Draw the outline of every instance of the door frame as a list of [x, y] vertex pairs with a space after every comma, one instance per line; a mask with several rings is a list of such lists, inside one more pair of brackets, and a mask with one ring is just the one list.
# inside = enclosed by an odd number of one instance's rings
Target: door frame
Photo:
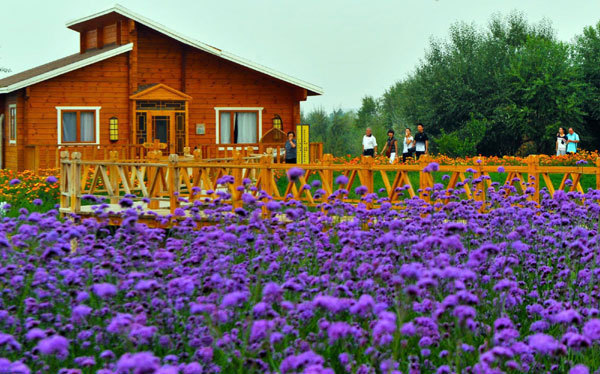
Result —
[[[175, 120], [175, 115], [176, 111], [154, 110], [149, 110], [147, 111], [136, 111], [139, 112], [146, 112], [147, 130], [148, 133], [148, 123], [150, 126], [150, 134], [147, 133], [147, 140], [151, 143], [155, 141], [154, 134], [154, 128], [153, 117], [169, 117], [168, 132], [169, 137], [169, 141], [167, 145], [170, 154], [176, 150], [175, 128], [174, 124]], [[187, 132], [186, 134], [186, 143], [187, 141]]]

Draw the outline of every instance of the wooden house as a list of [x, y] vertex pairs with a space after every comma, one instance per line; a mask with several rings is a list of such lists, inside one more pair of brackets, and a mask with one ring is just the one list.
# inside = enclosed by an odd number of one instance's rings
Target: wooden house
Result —
[[0, 167], [18, 170], [54, 167], [59, 149], [83, 149], [98, 154], [111, 149], [125, 150], [126, 157], [134, 157], [143, 143], [159, 141], [168, 145], [164, 153], [182, 153], [184, 147], [194, 148], [206, 145], [256, 144], [273, 126], [273, 118], [280, 118], [283, 131], [293, 130], [300, 120], [300, 103], [309, 96], [323, 94], [321, 88], [182, 35], [119, 5], [110, 9], [67, 23], [67, 27], [80, 34], [79, 52], [72, 55], [5, 78], [0, 79], [0, 122], [2, 134]]

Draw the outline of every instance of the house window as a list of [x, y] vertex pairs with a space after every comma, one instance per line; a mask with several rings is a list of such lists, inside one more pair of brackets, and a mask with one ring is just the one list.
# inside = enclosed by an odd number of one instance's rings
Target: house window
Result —
[[262, 108], [215, 108], [217, 113], [217, 143], [222, 144], [240, 144], [257, 143], [262, 135], [261, 122], [262, 112]]
[[12, 104], [10, 105], [9, 106], [9, 144], [16, 144], [17, 132], [17, 119], [16, 104]]
[[58, 115], [58, 144], [99, 144], [99, 113], [100, 107], [57, 107]]

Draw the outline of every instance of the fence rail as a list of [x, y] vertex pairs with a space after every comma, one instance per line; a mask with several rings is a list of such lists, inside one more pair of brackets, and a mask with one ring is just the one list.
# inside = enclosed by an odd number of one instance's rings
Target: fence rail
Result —
[[[143, 161], [151, 150], [141, 145], [132, 144], [122, 145], [48, 145], [30, 144], [25, 146], [24, 160], [26, 170], [37, 172], [42, 169], [54, 169], [60, 167], [60, 153], [64, 151], [71, 153], [77, 152], [81, 154], [81, 160], [109, 160], [112, 152], [117, 152], [119, 160], [134, 160]], [[231, 160], [238, 151], [244, 156], [249, 156], [267, 153], [271, 154], [275, 163], [284, 163], [284, 145], [280, 143], [253, 143], [251, 144], [225, 145], [212, 144], [208, 145], [201, 145], [192, 152], [190, 147], [185, 147], [183, 157], [194, 155], [196, 159], [217, 161]], [[310, 159], [314, 162], [320, 161], [323, 155], [323, 143], [310, 143]]]
[[30, 144], [25, 146], [24, 157], [25, 169], [37, 172], [42, 169], [56, 169], [60, 167], [60, 152], [67, 151], [71, 153], [77, 152], [82, 154], [82, 159], [91, 160], [108, 160], [111, 152], [117, 152], [119, 159], [144, 159], [147, 154], [147, 150], [141, 145], [127, 144], [129, 145], [50, 145]]
[[[411, 197], [418, 196], [427, 201], [434, 186], [434, 179], [431, 173], [424, 171], [429, 162], [424, 156], [417, 165], [376, 165], [370, 157], [364, 158], [360, 164], [352, 165], [333, 164], [331, 155], [324, 155], [320, 162], [301, 166], [305, 173], [295, 181], [288, 181], [284, 174], [295, 165], [276, 163], [272, 156], [246, 157], [238, 151], [226, 162], [211, 162], [207, 160], [185, 159], [173, 154], [166, 161], [156, 152], [150, 152], [146, 161], [120, 161], [116, 152], [112, 152], [108, 161], [85, 161], [79, 152], [70, 153], [63, 150], [60, 156], [60, 204], [61, 212], [82, 213], [82, 196], [87, 195], [101, 196], [110, 200], [110, 204], [117, 204], [125, 194], [131, 194], [146, 201], [148, 209], [162, 209], [166, 214], [175, 212], [177, 208], [200, 199], [215, 199], [219, 189], [229, 192], [233, 207], [241, 206], [244, 189], [237, 188], [245, 182], [255, 187], [244, 191], [258, 196], [261, 190], [277, 200], [298, 199], [309, 205], [315, 205], [325, 201], [345, 187], [357, 183], [366, 187], [366, 194], [375, 192], [375, 178], [380, 179], [384, 190], [379, 196], [388, 198], [390, 202], [398, 202], [407, 195]], [[540, 181], [544, 181], [549, 193], [553, 196], [559, 190], [582, 191], [581, 178], [586, 175], [595, 175], [595, 188], [600, 190], [600, 159], [596, 160], [596, 165], [583, 167], [540, 166], [537, 156], [530, 156], [524, 166], [504, 166], [506, 176], [503, 186], [514, 186], [512, 193], [522, 193], [531, 201], [540, 202]], [[448, 181], [443, 187], [448, 194], [460, 184], [467, 198], [485, 202], [488, 188], [493, 187], [491, 174], [498, 173], [498, 166], [479, 164], [469, 166], [439, 165], [439, 172], [448, 173]], [[320, 193], [304, 188], [310, 180], [320, 180]], [[218, 184], [219, 179], [227, 175], [233, 178], [233, 182], [224, 187]], [[341, 174], [348, 178], [347, 184], [338, 186], [335, 180]], [[557, 187], [550, 175], [559, 175], [562, 179]], [[418, 183], [412, 182], [409, 174], [418, 174]], [[478, 183], [465, 183], [469, 179]]]

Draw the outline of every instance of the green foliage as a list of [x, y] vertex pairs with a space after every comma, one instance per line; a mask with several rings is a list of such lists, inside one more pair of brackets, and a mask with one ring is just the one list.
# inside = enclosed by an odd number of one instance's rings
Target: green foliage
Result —
[[405, 126], [414, 129], [416, 123], [423, 122], [432, 139], [432, 150], [451, 155], [504, 155], [538, 153], [554, 153], [554, 141], [558, 127], [573, 127], [582, 139], [581, 148], [595, 149], [600, 141], [600, 24], [585, 28], [572, 44], [557, 41], [552, 25], [546, 21], [536, 24], [528, 23], [523, 14], [515, 12], [504, 17], [495, 14], [485, 28], [463, 22], [454, 24], [445, 40], [432, 40], [426, 53], [412, 74], [390, 86], [380, 98], [364, 97], [360, 108], [357, 112], [354, 127], [363, 132], [365, 127], [371, 127], [380, 144], [385, 140], [387, 129], [402, 130]]
[[443, 129], [440, 136], [433, 139], [432, 144], [432, 151], [452, 157], [458, 157], [477, 156], [477, 146], [485, 136], [486, 132], [489, 127], [489, 123], [486, 119], [481, 120], [472, 118], [463, 127], [450, 133], [446, 133]]

